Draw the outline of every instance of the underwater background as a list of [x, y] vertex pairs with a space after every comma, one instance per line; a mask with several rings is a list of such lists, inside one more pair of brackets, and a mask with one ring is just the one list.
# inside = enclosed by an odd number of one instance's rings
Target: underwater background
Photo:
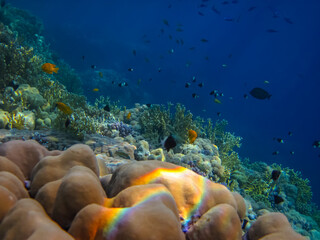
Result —
[[[51, 59], [60, 68], [58, 74], [52, 75], [52, 79], [65, 85], [68, 91], [85, 96], [90, 104], [94, 104], [95, 100], [103, 96], [129, 109], [134, 107], [135, 103], [146, 104], [155, 104], [180, 103], [195, 116], [226, 124], [226, 130], [241, 138], [241, 147], [235, 150], [243, 161], [273, 163], [287, 167], [299, 172], [312, 188], [312, 201], [320, 206], [320, 179], [319, 175], [320, 147], [320, 113], [319, 109], [320, 97], [320, 66], [319, 62], [320, 50], [320, 3], [316, 1], [283, 0], [279, 1], [222, 0], [128, 1], [39, 1], [6, 0], [4, 8], [14, 7], [27, 11], [37, 18], [33, 27], [40, 28], [31, 35], [44, 36], [43, 41], [48, 44], [51, 52]], [[249, 92], [255, 88], [262, 88], [270, 95], [264, 99], [259, 99]], [[70, 73], [59, 78], [59, 73], [63, 72], [63, 65]], [[159, 142], [168, 136], [162, 136]]]

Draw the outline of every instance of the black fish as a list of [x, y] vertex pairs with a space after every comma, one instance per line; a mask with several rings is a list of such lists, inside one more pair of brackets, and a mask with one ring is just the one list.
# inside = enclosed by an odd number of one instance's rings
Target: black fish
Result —
[[117, 85], [120, 87], [128, 86], [128, 83], [126, 82], [122, 82]]
[[278, 155], [279, 153], [279, 151], [276, 151], [271, 154], [273, 155]]
[[230, 3], [228, 1], [224, 1], [220, 4], [227, 5]]
[[168, 8], [171, 8], [172, 6], [172, 4], [170, 4], [169, 3]]
[[127, 70], [131, 72], [135, 70], [132, 68], [127, 68], [129, 69]]
[[208, 42], [208, 40], [204, 38], [203, 39], [202, 37], [201, 42], [206, 43]]
[[280, 138], [275, 139], [280, 143], [284, 143], [284, 140]]
[[217, 112], [217, 116], [220, 117], [221, 116], [221, 112]]
[[94, 69], [96, 68], [96, 65], [91, 65], [91, 68]]
[[210, 92], [209, 95], [214, 95], [216, 92], [216, 90], [214, 90]]
[[136, 50], [133, 50], [132, 52], [135, 57], [136, 55]]
[[110, 112], [110, 106], [107, 104], [103, 109], [108, 112]]
[[200, 97], [195, 93], [194, 94], [193, 92], [192, 97], [196, 99], [196, 98]]
[[212, 8], [212, 12], [213, 10], [216, 14], [220, 15], [222, 13], [214, 6], [212, 6], [211, 10]]
[[284, 19], [287, 23], [292, 24], [293, 24], [292, 20], [290, 18], [284, 17]]
[[202, 82], [198, 84], [199, 87], [203, 87], [204, 85]]
[[69, 118], [67, 118], [65, 122], [65, 127], [68, 128], [68, 126], [69, 126], [71, 122]]
[[292, 136], [293, 134], [290, 130], [288, 133], [289, 136]]
[[147, 103], [146, 106], [150, 108], [152, 104], [151, 103]]
[[201, 4], [200, 3], [199, 8], [204, 8], [208, 6], [205, 4]]
[[259, 99], [263, 100], [264, 99], [270, 99], [271, 95], [268, 92], [261, 88], [253, 88], [250, 92], [251, 95], [256, 98]]
[[192, 78], [192, 82], [196, 82], [196, 77], [194, 75]]
[[189, 87], [191, 84], [187, 82], [185, 85], [185, 88], [189, 88]]
[[273, 29], [267, 29], [266, 31], [270, 33], [274, 33], [279, 32], [277, 30]]
[[84, 61], [85, 60], [85, 56], [82, 56], [82, 60]]
[[316, 140], [316, 142], [315, 140], [312, 146], [315, 148], [320, 148], [320, 141]]
[[281, 171], [277, 170], [273, 170], [271, 175], [271, 179], [274, 181], [276, 181], [279, 177], [281, 175]]
[[257, 8], [254, 6], [250, 7], [248, 10], [249, 12], [254, 10], [255, 9]]
[[295, 152], [294, 151], [290, 151], [290, 154], [293, 155], [294, 155]]
[[248, 99], [248, 95], [246, 94], [244, 94], [244, 98], [247, 99]]
[[245, 229], [247, 224], [249, 221], [246, 219], [244, 219], [242, 225], [242, 229]]
[[274, 200], [275, 204], [279, 204], [285, 201], [284, 200], [282, 197], [281, 197], [277, 195], [274, 195]]
[[171, 134], [169, 137], [168, 136], [164, 143], [164, 148], [168, 151], [176, 146], [176, 142], [174, 138], [173, 138]]
[[203, 16], [205, 15], [201, 12], [199, 11], [198, 11], [198, 15]]

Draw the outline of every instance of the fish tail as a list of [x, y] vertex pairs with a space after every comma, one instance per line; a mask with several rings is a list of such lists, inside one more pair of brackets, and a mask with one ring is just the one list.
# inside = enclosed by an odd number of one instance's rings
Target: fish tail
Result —
[[55, 68], [54, 67], [53, 72], [58, 73], [59, 68]]

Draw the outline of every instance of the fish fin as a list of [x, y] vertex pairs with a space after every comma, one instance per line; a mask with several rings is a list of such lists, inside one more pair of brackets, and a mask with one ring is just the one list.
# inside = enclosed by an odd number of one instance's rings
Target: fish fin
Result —
[[58, 73], [59, 68], [55, 68], [54, 67], [53, 72]]

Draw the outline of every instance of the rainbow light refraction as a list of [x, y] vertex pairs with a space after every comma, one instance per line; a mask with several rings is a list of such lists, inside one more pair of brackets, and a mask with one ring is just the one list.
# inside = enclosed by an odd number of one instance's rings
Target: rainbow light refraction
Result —
[[[135, 209], [134, 207], [147, 201], [151, 201], [156, 198], [164, 194], [168, 194], [168, 192], [163, 189], [164, 188], [154, 187], [152, 190], [145, 193], [141, 193], [143, 196], [138, 203], [131, 207], [123, 208], [107, 208], [107, 214], [104, 214], [104, 217], [107, 218], [105, 223], [105, 227], [103, 231], [104, 235], [111, 239], [117, 234], [117, 230], [119, 225], [123, 220], [127, 219], [130, 214], [132, 214]], [[106, 201], [106, 205], [109, 205], [108, 198]]]
[[[139, 177], [132, 180], [130, 184], [132, 186], [138, 185], [161, 184], [167, 188], [175, 200], [181, 219], [182, 228], [186, 229], [193, 217], [199, 217], [201, 208], [205, 199], [209, 180], [183, 167], [177, 166], [174, 168], [157, 168]], [[122, 222], [126, 220], [135, 210], [135, 206], [143, 203], [146, 201], [151, 201], [163, 193], [168, 194], [163, 187], [154, 187], [151, 191], [141, 192], [142, 197], [134, 206], [125, 208], [116, 208], [112, 207], [113, 199], [106, 199], [105, 206], [107, 211], [104, 213], [104, 217], [109, 219], [105, 220], [104, 236], [108, 236], [111, 240], [117, 233], [117, 230]]]
[[169, 190], [175, 199], [178, 206], [179, 212], [182, 218], [186, 221], [190, 220], [191, 216], [196, 213], [201, 205], [204, 198], [206, 185], [207, 180], [203, 177], [194, 173], [190, 170], [183, 167], [178, 166], [172, 169], [164, 168], [158, 168], [132, 181], [132, 185], [138, 185], [154, 183], [161, 183], [167, 185], [161, 181], [164, 179], [168, 181], [172, 180], [172, 182], [177, 182], [174, 184], [181, 185], [186, 181], [192, 179], [192, 187], [195, 194], [193, 194], [192, 199], [188, 199], [188, 202], [183, 206], [179, 205], [179, 203], [176, 198], [176, 194], [173, 189], [169, 189]]

